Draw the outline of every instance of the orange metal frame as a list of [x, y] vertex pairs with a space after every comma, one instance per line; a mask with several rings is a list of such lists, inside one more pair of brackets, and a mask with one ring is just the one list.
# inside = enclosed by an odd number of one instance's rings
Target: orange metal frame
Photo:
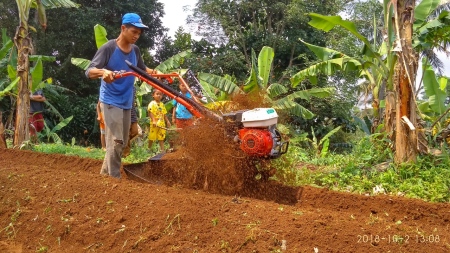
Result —
[[[154, 88], [160, 91], [171, 98], [175, 99], [177, 102], [183, 105], [194, 115], [199, 118], [203, 118], [204, 116], [203, 114], [186, 101], [175, 94], [173, 94], [170, 92], [161, 87], [150, 80], [135, 72], [120, 72], [115, 74], [114, 78], [117, 79], [123, 77], [130, 76], [134, 76], [145, 82]], [[180, 82], [184, 84], [187, 87], [191, 94], [193, 94], [189, 87], [189, 86], [184, 80], [178, 73], [172, 73], [168, 74], [155, 74], [149, 75], [155, 78], [159, 78], [166, 79], [170, 82], [168, 83], [173, 83], [173, 78], [178, 78]]]

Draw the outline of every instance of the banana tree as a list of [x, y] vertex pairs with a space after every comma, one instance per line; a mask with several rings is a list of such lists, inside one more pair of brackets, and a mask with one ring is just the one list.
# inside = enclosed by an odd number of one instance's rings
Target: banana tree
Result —
[[[385, 106], [384, 121], [385, 131], [389, 133], [395, 144], [395, 162], [401, 162], [414, 161], [419, 151], [423, 152], [427, 151], [427, 147], [422, 144], [420, 139], [424, 136], [418, 135], [417, 126], [417, 108], [414, 88], [417, 69], [418, 54], [412, 45], [425, 45], [426, 43], [413, 43], [414, 39], [418, 41], [420, 36], [424, 37], [424, 34], [436, 25], [426, 21], [426, 17], [440, 4], [438, 0], [423, 0], [415, 11], [415, 1], [405, 0], [384, 0], [384, 42], [375, 51], [377, 45], [371, 45], [367, 38], [357, 32], [356, 27], [352, 22], [343, 20], [338, 16], [329, 17], [316, 14], [310, 14], [312, 19], [309, 25], [328, 32], [336, 26], [341, 26], [362, 41], [364, 46], [362, 59], [355, 59], [327, 49], [313, 50], [316, 55], [322, 55], [322, 61], [318, 66], [313, 66], [294, 75], [291, 80], [294, 85], [307, 77], [313, 77], [319, 73], [330, 74], [337, 70], [358, 69], [361, 77], [366, 79], [370, 85], [374, 99], [374, 107], [378, 107], [383, 101]], [[387, 93], [384, 101], [378, 100], [378, 92]], [[414, 36], [413, 31], [418, 31], [419, 27], [423, 28], [419, 36]], [[417, 22], [414, 29], [411, 17], [415, 17]]]
[[303, 99], [308, 100], [312, 97], [324, 98], [329, 96], [334, 92], [334, 88], [330, 87], [324, 88], [315, 88], [307, 90], [301, 90], [288, 94], [288, 87], [279, 83], [271, 83], [270, 76], [272, 69], [272, 63], [274, 56], [274, 50], [270, 47], [264, 46], [261, 50], [257, 59], [256, 54], [252, 49], [252, 64], [249, 76], [245, 84], [241, 87], [238, 86], [229, 79], [204, 73], [199, 73], [199, 79], [205, 83], [220, 90], [224, 91], [229, 94], [236, 93], [246, 94], [259, 93], [265, 94], [264, 101], [269, 103], [276, 109], [307, 119], [311, 119], [314, 115], [313, 113], [295, 101], [298, 99]]
[[[385, 108], [385, 129], [395, 140], [393, 123], [395, 119], [395, 109], [393, 108], [395, 104], [395, 96], [393, 91], [394, 83], [394, 68], [397, 61], [397, 56], [393, 50], [392, 38], [389, 35], [378, 48], [376, 44], [371, 44], [368, 39], [357, 31], [356, 26], [353, 22], [344, 20], [339, 16], [325, 16], [318, 14], [312, 13], [308, 15], [311, 17], [310, 25], [318, 29], [328, 32], [336, 26], [340, 26], [359, 39], [363, 44], [362, 56], [358, 58], [351, 57], [337, 51], [331, 49], [315, 46], [304, 42], [308, 47], [319, 59], [319, 63], [311, 66], [295, 74], [291, 79], [293, 86], [297, 85], [308, 77], [313, 83], [316, 79], [316, 75], [320, 74], [331, 75], [338, 71], [357, 71], [360, 78], [365, 79], [368, 90], [372, 91], [373, 99], [373, 104], [375, 117], [379, 117], [379, 109], [381, 102], [379, 97], [379, 93], [384, 86], [388, 91], [384, 100]], [[392, 35], [392, 31], [389, 27], [387, 34]]]
[[[0, 70], [2, 73], [6, 73], [0, 81], [0, 101], [5, 97], [11, 97], [12, 104], [10, 111], [14, 111], [16, 102], [18, 94], [18, 90], [17, 86], [20, 79], [18, 76], [17, 71], [13, 66], [17, 66], [17, 56], [16, 51], [13, 50], [13, 44], [11, 39], [6, 34], [6, 30], [2, 29], [3, 46], [0, 50]], [[50, 91], [55, 91], [58, 89], [65, 89], [61, 87], [52, 86], [52, 79], [50, 78], [43, 80], [43, 61], [56, 61], [55, 57], [36, 55], [32, 55], [28, 58], [31, 62], [35, 62], [34, 67], [30, 68], [30, 73], [32, 86], [30, 88], [31, 94], [38, 89], [49, 88]], [[0, 122], [0, 139], [5, 140], [3, 122]], [[53, 112], [62, 119], [61, 115], [47, 100], [45, 103], [52, 108], [52, 112]], [[0, 147], [6, 148], [6, 146], [0, 140]], [[13, 117], [12, 113], [7, 117], [12, 119]], [[0, 114], [2, 114], [1, 110], [0, 108]]]
[[[17, 75], [17, 72], [12, 65], [17, 66], [17, 53], [13, 47], [13, 41], [8, 37], [6, 33], [6, 29], [2, 28], [2, 47], [0, 50], [0, 71], [3, 75], [3, 77], [0, 81], [0, 102], [4, 97], [10, 97], [15, 102], [17, 95], [17, 85], [20, 79]], [[5, 131], [5, 127], [2, 120], [3, 108], [0, 108], [0, 147], [7, 148], [6, 142]], [[8, 117], [9, 119], [13, 118], [12, 112]], [[10, 111], [15, 108], [13, 106]]]
[[[413, 48], [413, 23], [410, 17], [414, 17], [415, 1], [411, 0], [390, 1], [384, 0], [385, 13], [392, 13], [393, 17], [392, 22], [386, 23], [391, 25], [395, 35], [395, 47], [393, 50], [397, 57], [397, 61], [394, 68], [393, 77], [393, 86], [389, 91], [395, 95], [395, 122], [391, 123], [385, 119], [387, 129], [395, 130], [395, 160], [397, 163], [404, 162], [414, 162], [418, 153], [418, 134], [416, 130], [417, 126], [417, 107], [415, 97], [415, 91], [414, 87], [418, 64], [418, 54]], [[388, 103], [385, 107], [388, 108]]]
[[[365, 86], [366, 94], [372, 91], [373, 100], [372, 104], [375, 119], [379, 117], [380, 102], [379, 91], [382, 86], [392, 86], [392, 78], [389, 74], [393, 68], [395, 61], [395, 57], [387, 53], [389, 48], [388, 42], [384, 42], [379, 46], [370, 43], [368, 39], [358, 32], [354, 23], [349, 21], [344, 20], [339, 16], [324, 16], [319, 14], [311, 13], [311, 20], [310, 25], [316, 28], [327, 32], [336, 26], [341, 26], [356, 37], [363, 42], [363, 55], [358, 57], [353, 57], [332, 49], [316, 46], [300, 40], [303, 43], [315, 54], [319, 62], [299, 72], [292, 76], [291, 82], [294, 87], [307, 78], [314, 84], [317, 80], [317, 74], [332, 75], [337, 71], [350, 72], [357, 72], [359, 78], [366, 81], [361, 84]], [[376, 32], [373, 33], [375, 37], [372, 41], [376, 41]]]
[[30, 68], [29, 57], [33, 52], [32, 51], [33, 45], [30, 30], [35, 31], [36, 29], [29, 25], [29, 13], [31, 8], [37, 9], [39, 23], [44, 30], [47, 26], [46, 13], [46, 8], [68, 7], [78, 7], [77, 4], [69, 0], [16, 0], [18, 8], [19, 22], [14, 39], [14, 43], [17, 49], [18, 54], [17, 69], [17, 74], [19, 78], [16, 116], [14, 142], [14, 146], [19, 146], [23, 142], [29, 140], [28, 119], [30, 100], [29, 102], [30, 88], [29, 72]]

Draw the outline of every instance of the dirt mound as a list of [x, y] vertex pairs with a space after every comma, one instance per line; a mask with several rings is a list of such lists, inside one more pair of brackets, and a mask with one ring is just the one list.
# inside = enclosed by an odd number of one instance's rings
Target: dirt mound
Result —
[[[269, 174], [263, 169], [256, 169], [260, 159], [250, 158], [239, 148], [239, 144], [236, 139], [238, 134], [239, 124], [219, 122], [208, 118], [204, 118], [196, 121], [195, 125], [184, 129], [175, 134], [171, 133], [170, 140], [175, 152], [165, 155], [161, 162], [152, 164], [143, 164], [139, 170], [136, 166], [131, 169], [141, 176], [146, 175], [149, 180], [158, 180], [163, 172], [166, 178], [172, 177], [175, 182], [181, 182], [185, 188], [203, 189], [210, 192], [231, 195], [266, 196], [259, 191], [252, 194], [257, 188], [254, 179], [256, 174]], [[230, 102], [216, 108], [221, 114], [239, 111], [248, 108], [267, 107], [262, 93], [253, 93], [249, 95], [235, 95]], [[279, 202], [286, 202], [282, 199], [287, 194], [281, 193]], [[271, 200], [277, 200], [272, 191]], [[270, 183], [264, 186], [273, 189]], [[255, 186], [249, 189], [248, 185]], [[144, 172], [136, 172], [140, 170]]]
[[[198, 180], [198, 190], [188, 188], [183, 181], [183, 167], [178, 168], [178, 175], [170, 165], [147, 171], [154, 174], [155, 183], [139, 183], [124, 174], [121, 180], [103, 176], [99, 172], [102, 161], [68, 156], [46, 154], [8, 149], [0, 149], [0, 239], [0, 252], [316, 252], [450, 252], [450, 208], [449, 204], [437, 204], [391, 196], [380, 196], [372, 197], [331, 191], [309, 187], [295, 189], [285, 188], [287, 196], [297, 190], [295, 197], [279, 198], [281, 186], [266, 187], [268, 198], [253, 198], [244, 196], [246, 190], [255, 187], [257, 196], [263, 192], [261, 185], [248, 186], [248, 179], [241, 188], [242, 196], [214, 193], [203, 190], [202, 180]], [[291, 198], [296, 199], [290, 204], [275, 202]]]
[[158, 166], [162, 167], [169, 172], [165, 174], [172, 174], [177, 177], [176, 181], [182, 181], [184, 185], [189, 188], [200, 188], [209, 189], [213, 192], [217, 192], [225, 194], [234, 194], [240, 191], [243, 186], [246, 177], [252, 177], [255, 169], [248, 157], [239, 149], [239, 145], [232, 140], [233, 136], [226, 136], [225, 131], [221, 124], [203, 119], [194, 126], [184, 129], [179, 134], [175, 140], [175, 152], [166, 154], [162, 159], [163, 163], [161, 165], [158, 163], [143, 169], [149, 170], [151, 166], [154, 170]]

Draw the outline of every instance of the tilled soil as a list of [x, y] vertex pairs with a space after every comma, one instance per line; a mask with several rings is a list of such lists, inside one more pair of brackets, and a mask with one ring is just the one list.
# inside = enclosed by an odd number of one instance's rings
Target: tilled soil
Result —
[[128, 173], [123, 172], [120, 180], [99, 174], [102, 161], [76, 157], [0, 148], [0, 252], [321, 252], [450, 252], [450, 205], [446, 203], [433, 203], [393, 196], [365, 196], [310, 187], [292, 187], [282, 186], [272, 181], [256, 180], [247, 173], [238, 171], [241, 165], [237, 163], [215, 170], [194, 166], [189, 158], [170, 159], [170, 155], [159, 161], [124, 166]]

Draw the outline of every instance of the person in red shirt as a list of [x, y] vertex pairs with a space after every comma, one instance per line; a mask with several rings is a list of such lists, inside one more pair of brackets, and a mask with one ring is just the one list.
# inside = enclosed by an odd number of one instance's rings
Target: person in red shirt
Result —
[[31, 139], [33, 142], [37, 142], [37, 133], [42, 131], [43, 130], [45, 125], [44, 122], [43, 112], [46, 99], [42, 90], [37, 90], [31, 95], [30, 96], [30, 106], [29, 123], [30, 135]]

